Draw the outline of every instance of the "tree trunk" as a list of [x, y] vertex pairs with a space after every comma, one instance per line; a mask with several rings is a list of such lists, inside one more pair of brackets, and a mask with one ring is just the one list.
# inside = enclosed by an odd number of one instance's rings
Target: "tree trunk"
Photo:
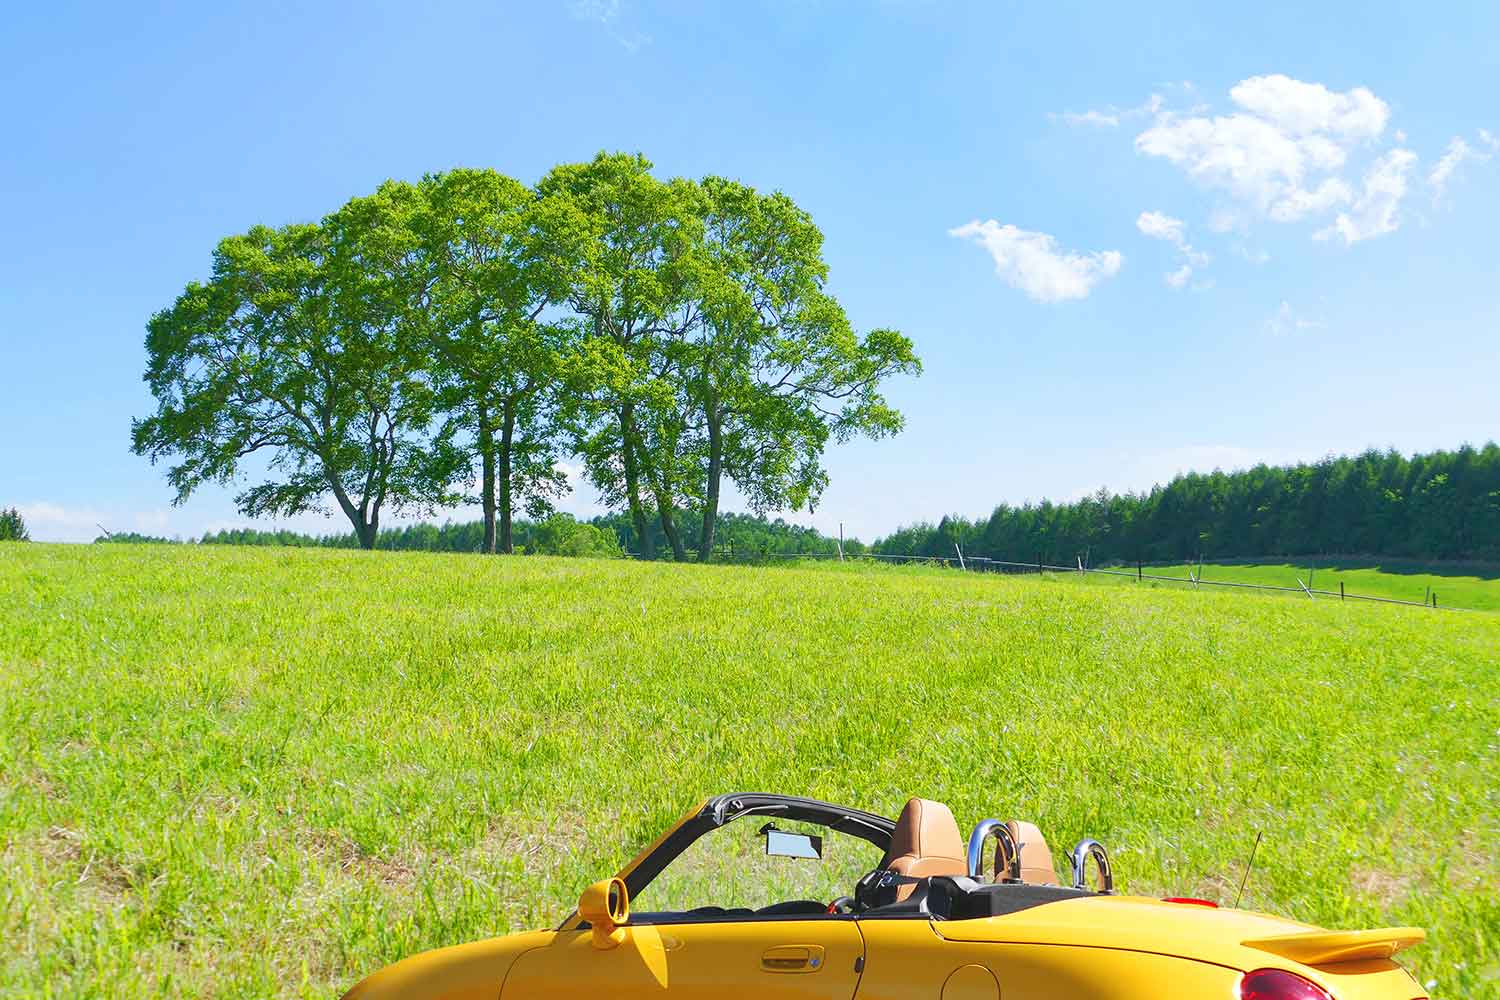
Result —
[[639, 469], [634, 447], [635, 429], [633, 414], [633, 404], [625, 403], [619, 411], [621, 435], [621, 455], [628, 503], [637, 537], [640, 558], [651, 560], [656, 558], [654, 540], [647, 529], [646, 516], [639, 496]]
[[685, 562], [687, 557], [680, 533], [677, 529], [674, 515], [673, 492], [665, 472], [658, 468], [653, 468], [642, 457], [638, 456], [643, 473], [646, 477], [656, 504], [660, 523], [664, 534], [671, 546], [674, 561]]
[[324, 461], [324, 475], [332, 490], [338, 503], [353, 527], [357, 539], [362, 549], [370, 550], [374, 548], [378, 532], [378, 506], [372, 519], [366, 516], [366, 506], [356, 507], [345, 489], [339, 477], [330, 471], [328, 463]]
[[711, 404], [707, 419], [707, 426], [709, 438], [709, 457], [706, 488], [698, 555], [698, 562], [708, 562], [711, 558], [715, 536], [717, 514], [720, 496], [722, 473], [722, 416], [715, 405]]
[[503, 405], [502, 429], [499, 456], [500, 552], [507, 554], [513, 554], [512, 509], [512, 446], [516, 419], [515, 403], [508, 399]]
[[490, 422], [488, 409], [482, 402], [477, 409], [477, 445], [480, 452], [482, 468], [481, 495], [484, 529], [483, 534], [482, 553], [493, 554], [496, 550], [495, 513], [496, 508], [495, 491], [495, 468], [493, 438], [493, 429]]
[[672, 547], [674, 560], [680, 562], [686, 561], [685, 548], [675, 524], [673, 513], [673, 506], [665, 490], [656, 489], [656, 497], [660, 521], [663, 531]]

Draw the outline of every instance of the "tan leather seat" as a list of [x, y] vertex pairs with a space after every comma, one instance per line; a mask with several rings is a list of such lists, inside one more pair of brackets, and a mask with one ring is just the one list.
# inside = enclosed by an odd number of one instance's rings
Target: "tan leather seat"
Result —
[[[1050, 849], [1038, 827], [1027, 821], [1011, 820], [1006, 825], [1020, 851], [1020, 878], [1025, 883], [1048, 885], [1060, 885], [1056, 874]], [[997, 839], [995, 859], [995, 877], [997, 881], [1004, 877], [1009, 862], [1003, 842]]]
[[[967, 874], [966, 846], [952, 813], [946, 805], [932, 800], [912, 798], [906, 804], [896, 823], [890, 846], [881, 867], [909, 877], [925, 877], [938, 875], [962, 876]], [[905, 900], [915, 887], [910, 884], [897, 887], [896, 901]]]

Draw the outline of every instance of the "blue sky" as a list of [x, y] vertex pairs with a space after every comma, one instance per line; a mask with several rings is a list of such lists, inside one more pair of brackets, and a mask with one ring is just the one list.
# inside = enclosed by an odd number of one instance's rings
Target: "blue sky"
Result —
[[[10, 13], [0, 43], [4, 228], [0, 275], [0, 505], [19, 504], [38, 539], [87, 540], [106, 527], [186, 536], [238, 523], [230, 490], [206, 490], [175, 508], [160, 471], [128, 452], [129, 421], [152, 408], [141, 377], [145, 319], [206, 271], [215, 241], [252, 225], [313, 219], [381, 182], [461, 165], [493, 167], [529, 182], [555, 164], [611, 148], [646, 152], [663, 176], [720, 173], [791, 194], [824, 228], [833, 289], [860, 327], [895, 326], [914, 338], [927, 373], [889, 386], [909, 425], [897, 439], [838, 447], [827, 456], [833, 483], [816, 513], [798, 519], [872, 538], [902, 522], [1099, 488], [1142, 489], [1181, 470], [1300, 459], [1376, 446], [1421, 451], [1500, 435], [1500, 45], [1500, 4], [1165, 5], [1146, 15], [1116, 4], [724, 3], [591, 0], [587, 3], [187, 5], [141, 13], [130, 5], [31, 5]], [[343, 532], [342, 519], [306, 517], [296, 527]], [[594, 509], [586, 488], [566, 505], [580, 514]]]

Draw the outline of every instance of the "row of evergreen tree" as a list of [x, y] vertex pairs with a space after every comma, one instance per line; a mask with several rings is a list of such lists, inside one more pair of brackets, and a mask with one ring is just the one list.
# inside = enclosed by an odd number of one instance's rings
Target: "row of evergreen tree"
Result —
[[957, 543], [966, 556], [1072, 565], [1079, 556], [1093, 563], [1191, 560], [1202, 556], [1252, 558], [1294, 555], [1376, 555], [1431, 560], [1500, 560], [1500, 447], [1492, 442], [1479, 449], [1469, 446], [1407, 457], [1395, 451], [1369, 450], [1361, 454], [1287, 466], [1259, 465], [1246, 471], [1186, 474], [1144, 493], [1115, 494], [1106, 490], [1072, 503], [1002, 504], [987, 519], [973, 520], [957, 516], [903, 527], [871, 547], [881, 554], [953, 557]]

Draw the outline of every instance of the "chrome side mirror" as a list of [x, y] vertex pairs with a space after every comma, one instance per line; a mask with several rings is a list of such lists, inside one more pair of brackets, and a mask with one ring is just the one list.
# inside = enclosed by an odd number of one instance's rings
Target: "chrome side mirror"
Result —
[[969, 877], [976, 880], [983, 879], [983, 850], [986, 839], [993, 834], [1000, 842], [1006, 860], [1007, 875], [1001, 881], [1008, 883], [1020, 883], [1020, 858], [1019, 849], [1007, 825], [996, 819], [984, 819], [976, 825], [968, 840], [967, 849], [967, 864]]
[[1090, 839], [1083, 839], [1074, 849], [1070, 858], [1073, 872], [1073, 888], [1082, 890], [1087, 888], [1085, 868], [1089, 857], [1094, 857], [1098, 873], [1099, 887], [1098, 893], [1102, 895], [1114, 894], [1112, 869], [1108, 855], [1104, 847], [1097, 841]]

